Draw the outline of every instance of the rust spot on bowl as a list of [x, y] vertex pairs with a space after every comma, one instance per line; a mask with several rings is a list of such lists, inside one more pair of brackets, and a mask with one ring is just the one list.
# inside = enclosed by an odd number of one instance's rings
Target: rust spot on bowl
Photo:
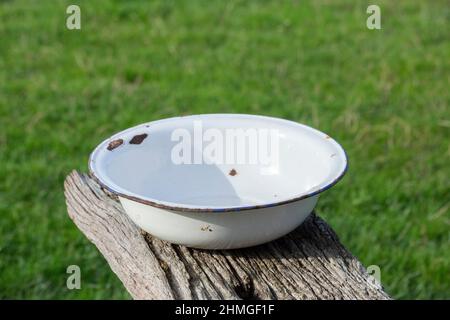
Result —
[[331, 137], [327, 135], [326, 134], [325, 139], [331, 139]]
[[211, 225], [206, 225], [208, 226], [201, 227], [201, 231], [207, 231], [212, 232], [213, 231], [210, 226]]
[[231, 169], [233, 170], [230, 170], [229, 174], [230, 176], [234, 176], [237, 175], [237, 171], [235, 169]]
[[124, 141], [122, 140], [124, 139], [118, 139], [111, 141], [108, 145], [107, 150], [111, 151], [115, 149], [121, 145], [122, 145]]
[[147, 138], [148, 134], [144, 133], [145, 134], [136, 135], [131, 139], [129, 143], [132, 144], [140, 144]]

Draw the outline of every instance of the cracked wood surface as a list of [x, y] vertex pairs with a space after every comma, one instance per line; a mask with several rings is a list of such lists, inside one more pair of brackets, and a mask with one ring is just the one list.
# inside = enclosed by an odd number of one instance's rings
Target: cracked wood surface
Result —
[[283, 238], [257, 247], [243, 249], [210, 251], [194, 249], [173, 245], [155, 238], [141, 230], [130, 220], [115, 197], [103, 189], [87, 175], [73, 171], [66, 179], [64, 186], [67, 206], [69, 216], [90, 241], [94, 243], [125, 287], [134, 299], [390, 299], [379, 284], [366, 271], [362, 265], [339, 241], [333, 230], [319, 217], [313, 214], [298, 228]]

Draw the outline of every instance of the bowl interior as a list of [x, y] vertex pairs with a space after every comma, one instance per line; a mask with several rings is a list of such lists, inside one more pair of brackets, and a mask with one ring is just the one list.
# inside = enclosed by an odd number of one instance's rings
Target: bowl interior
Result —
[[90, 171], [108, 188], [120, 194], [171, 207], [205, 209], [222, 209], [266, 205], [284, 202], [316, 192], [328, 187], [340, 178], [345, 171], [347, 163], [345, 153], [338, 143], [322, 132], [294, 122], [280, 119], [260, 116], [222, 114], [224, 115], [203, 115], [172, 118], [143, 124], [121, 132], [102, 142], [93, 152], [90, 159]]

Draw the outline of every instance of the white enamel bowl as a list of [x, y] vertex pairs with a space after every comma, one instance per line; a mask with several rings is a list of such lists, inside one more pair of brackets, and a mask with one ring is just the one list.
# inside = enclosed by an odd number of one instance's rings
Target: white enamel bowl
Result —
[[[89, 162], [90, 172], [101, 185], [117, 195], [126, 213], [139, 227], [158, 238], [177, 244], [204, 249], [226, 249], [246, 247], [261, 244], [285, 235], [300, 225], [315, 207], [320, 193], [334, 185], [344, 174], [347, 168], [347, 159], [343, 148], [334, 140], [324, 133], [310, 127], [287, 120], [262, 116], [234, 114], [209, 114], [171, 118], [147, 123], [126, 130], [116, 134], [101, 143], [91, 154]], [[215, 148], [221, 145], [217, 142], [222, 134], [225, 154], [230, 152], [227, 148], [231, 143], [224, 138], [231, 132], [240, 132], [270, 132], [270, 134], [258, 136], [260, 141], [266, 141], [268, 157], [250, 161], [248, 155], [239, 161], [236, 157], [217, 157], [220, 153], [214, 152], [215, 158], [207, 158], [205, 151], [207, 146], [215, 141]], [[187, 151], [180, 151], [181, 142], [188, 143], [187, 133], [193, 145], [190, 158]], [[179, 164], [180, 160], [174, 160], [174, 154], [182, 155], [185, 163]], [[244, 149], [254, 151], [249, 138]], [[258, 141], [259, 152], [264, 144]], [[237, 146], [234, 153], [240, 153]], [[185, 159], [192, 159], [192, 165]], [[180, 130], [186, 134], [179, 134]]]

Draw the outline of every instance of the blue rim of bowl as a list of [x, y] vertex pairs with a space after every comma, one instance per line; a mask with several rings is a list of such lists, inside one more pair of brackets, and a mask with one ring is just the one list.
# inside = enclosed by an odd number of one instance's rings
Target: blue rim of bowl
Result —
[[[349, 163], [347, 154], [345, 150], [335, 139], [332, 140], [339, 146], [343, 153], [345, 161], [345, 167], [338, 176], [329, 183], [322, 187], [309, 193], [289, 199], [281, 201], [258, 205], [221, 208], [194, 208], [188, 207], [167, 205], [139, 197], [120, 192], [108, 186], [97, 177], [92, 167], [93, 160], [93, 156], [98, 147], [108, 140], [108, 138], [99, 144], [89, 156], [88, 166], [89, 174], [100, 186], [116, 196], [124, 198], [143, 204], [166, 210], [185, 212], [218, 212], [235, 212], [267, 208], [279, 206], [295, 202], [309, 198], [319, 194], [329, 189], [338, 183], [348, 171]], [[215, 115], [224, 115], [251, 116], [262, 117], [292, 122], [309, 128], [322, 133], [324, 133], [309, 126], [292, 121], [280, 118], [266, 116], [243, 114], [200, 114], [191, 116], [202, 116], [206, 115], [210, 116]], [[126, 129], [117, 133], [112, 136], [113, 137], [132, 129], [151, 124], [153, 121]], [[165, 120], [170, 120], [178, 117], [163, 119]]]

